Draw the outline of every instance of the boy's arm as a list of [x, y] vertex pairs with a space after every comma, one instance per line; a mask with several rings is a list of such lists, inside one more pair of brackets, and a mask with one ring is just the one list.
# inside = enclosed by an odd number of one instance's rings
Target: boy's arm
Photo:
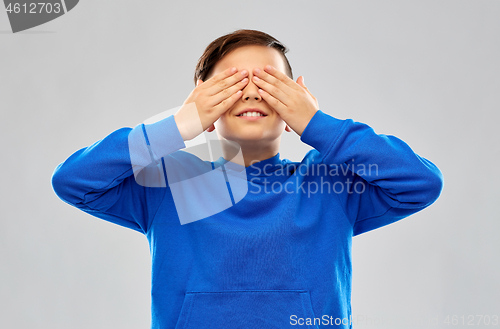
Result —
[[340, 120], [318, 110], [306, 127], [301, 136], [301, 140], [319, 151], [322, 162], [332, 167], [338, 165], [339, 176], [331, 176], [333, 182], [340, 181], [344, 189], [344, 193], [334, 193], [339, 199], [345, 213], [353, 227], [353, 235], [357, 235], [397, 221], [430, 205], [439, 197], [443, 186], [443, 178], [439, 169], [430, 161], [418, 155], [403, 141], [393, 136], [377, 134], [368, 125], [350, 120]]
[[167, 185], [165, 171], [162, 157], [185, 147], [184, 142], [172, 115], [160, 121], [147, 125], [141, 124], [131, 128], [122, 128], [115, 131], [104, 138], [89, 146], [78, 150], [57, 166], [52, 175], [52, 185], [57, 196], [67, 203], [97, 217], [135, 230], [146, 234], [157, 211], [166, 193]]

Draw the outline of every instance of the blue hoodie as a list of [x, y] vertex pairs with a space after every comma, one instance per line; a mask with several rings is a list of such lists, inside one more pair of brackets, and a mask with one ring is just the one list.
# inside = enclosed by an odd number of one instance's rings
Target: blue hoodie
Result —
[[[279, 154], [246, 167], [246, 194], [236, 195], [238, 190], [229, 185], [241, 170], [222, 157], [213, 162], [203, 161], [181, 149], [186, 147], [172, 116], [151, 124], [119, 129], [93, 144], [77, 151], [56, 167], [52, 177], [52, 185], [57, 196], [67, 203], [94, 216], [143, 233], [148, 239], [152, 258], [151, 329], [248, 328], [318, 328], [322, 327], [351, 328], [351, 245], [352, 237], [400, 220], [427, 207], [439, 197], [443, 184], [442, 174], [434, 164], [413, 152], [407, 144], [394, 136], [377, 134], [367, 124], [335, 118], [318, 110], [299, 139], [314, 148], [308, 152], [300, 163], [280, 158]], [[202, 174], [222, 168], [231, 204], [221, 211], [214, 210], [211, 215], [182, 222], [183, 213], [207, 208], [205, 204], [176, 197], [171, 180], [182, 183], [182, 179], [168, 173], [169, 166], [192, 167]], [[141, 170], [149, 165], [165, 183], [153, 186], [140, 181]], [[191, 186], [189, 195], [198, 194]], [[131, 154], [131, 143], [137, 149]]]

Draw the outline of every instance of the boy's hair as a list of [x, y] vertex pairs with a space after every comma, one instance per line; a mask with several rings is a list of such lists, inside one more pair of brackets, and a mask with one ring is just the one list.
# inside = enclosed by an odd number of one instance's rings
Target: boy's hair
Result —
[[195, 71], [194, 78], [195, 86], [199, 78], [203, 81], [208, 77], [216, 63], [231, 51], [243, 46], [252, 45], [259, 45], [273, 48], [279, 51], [283, 58], [285, 65], [285, 72], [292, 80], [293, 78], [292, 70], [285, 53], [288, 53], [288, 48], [278, 40], [268, 34], [257, 30], [241, 29], [222, 36], [216, 39], [209, 44], [202, 55], [199, 59]]

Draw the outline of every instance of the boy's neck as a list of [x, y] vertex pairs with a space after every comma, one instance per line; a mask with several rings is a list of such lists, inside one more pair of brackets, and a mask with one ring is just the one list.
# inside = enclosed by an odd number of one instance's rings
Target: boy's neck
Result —
[[265, 145], [259, 145], [259, 143], [252, 143], [241, 145], [241, 150], [243, 158], [235, 156], [235, 152], [234, 148], [229, 145], [222, 143], [222, 147], [223, 155], [224, 159], [228, 160], [239, 165], [247, 167], [257, 162], [268, 159], [276, 155], [279, 151], [279, 139], [276, 143], [269, 143]]

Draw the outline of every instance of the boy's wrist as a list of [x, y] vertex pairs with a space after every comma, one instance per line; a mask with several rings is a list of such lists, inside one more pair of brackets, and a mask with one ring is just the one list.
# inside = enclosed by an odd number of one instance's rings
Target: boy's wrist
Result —
[[345, 120], [338, 119], [330, 115], [318, 110], [309, 122], [300, 136], [300, 140], [316, 149], [321, 153], [326, 151], [337, 138], [338, 135], [341, 130]]
[[180, 118], [177, 117], [175, 113], [173, 116], [173, 117], [178, 130], [181, 136], [184, 141], [188, 140], [188, 135], [187, 135], [185, 126]]
[[151, 124], [144, 124], [145, 135], [153, 153], [158, 157], [157, 160], [165, 155], [185, 147], [183, 137], [173, 115]]
[[194, 102], [190, 102], [192, 103], [183, 104], [183, 106], [173, 115], [175, 123], [184, 141], [187, 141], [193, 139], [199, 135], [204, 131], [198, 111]]

